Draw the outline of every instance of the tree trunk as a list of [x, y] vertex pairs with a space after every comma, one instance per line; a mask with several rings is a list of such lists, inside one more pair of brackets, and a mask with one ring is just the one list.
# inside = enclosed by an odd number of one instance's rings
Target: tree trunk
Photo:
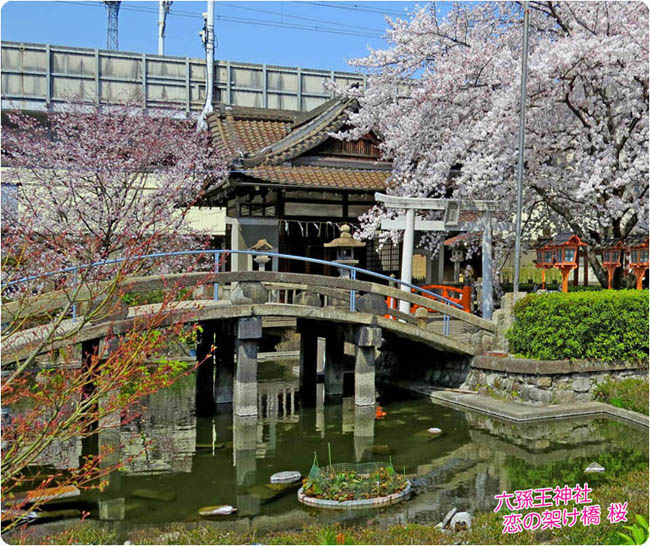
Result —
[[[588, 261], [591, 267], [597, 278], [603, 288], [608, 288], [608, 275], [606, 270], [599, 261], [597, 256], [595, 252], [589, 252], [587, 256], [588, 256]], [[614, 280], [615, 284], [618, 275], [615, 275]]]

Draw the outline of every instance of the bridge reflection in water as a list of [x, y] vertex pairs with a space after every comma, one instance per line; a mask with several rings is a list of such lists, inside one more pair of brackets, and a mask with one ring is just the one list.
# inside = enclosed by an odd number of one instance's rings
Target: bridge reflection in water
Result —
[[[231, 522], [234, 527], [247, 518], [251, 527], [300, 525], [313, 520], [313, 514], [298, 504], [293, 491], [277, 494], [265, 487], [272, 473], [283, 470], [298, 470], [306, 476], [316, 450], [320, 464], [327, 464], [328, 446], [331, 442], [333, 462], [344, 462], [392, 459], [398, 471], [406, 471], [420, 484], [419, 495], [408, 503], [381, 512], [386, 522], [401, 523], [412, 521], [437, 523], [451, 506], [461, 506], [471, 512], [494, 509], [494, 494], [523, 486], [519, 476], [536, 475], [560, 476], [568, 472], [580, 474], [588, 462], [610, 458], [610, 465], [628, 465], [647, 460], [647, 432], [618, 423], [583, 418], [556, 422], [516, 425], [485, 416], [451, 410], [422, 399], [385, 402], [386, 417], [378, 421], [374, 409], [357, 406], [351, 396], [325, 400], [323, 383], [316, 385], [315, 406], [305, 407], [298, 393], [299, 381], [292, 372], [293, 363], [285, 363], [282, 375], [265, 381], [266, 372], [282, 365], [270, 361], [264, 367], [257, 395], [258, 415], [237, 417], [226, 404], [212, 417], [197, 417], [194, 412], [195, 378], [190, 376], [166, 390], [144, 399], [140, 418], [127, 426], [99, 429], [98, 436], [100, 449], [113, 449], [103, 464], [122, 462], [124, 468], [109, 475], [107, 489], [91, 498], [99, 507], [97, 514], [103, 519], [161, 523], [195, 518], [200, 506], [227, 503], [240, 509]], [[77, 448], [60, 445], [61, 454], [50, 453], [51, 460], [40, 460], [41, 464], [79, 461]], [[177, 497], [175, 501], [137, 498], [143, 489]], [[426, 427], [437, 425], [446, 433], [433, 441], [426, 435]], [[327, 522], [340, 516], [321, 513], [315, 517]], [[630, 437], [640, 438], [637, 446], [630, 445]]]

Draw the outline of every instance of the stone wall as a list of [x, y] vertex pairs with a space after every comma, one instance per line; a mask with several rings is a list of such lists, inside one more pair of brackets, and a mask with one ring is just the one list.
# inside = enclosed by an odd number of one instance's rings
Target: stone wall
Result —
[[471, 372], [470, 359], [457, 359], [459, 360], [438, 362], [436, 366], [431, 368], [425, 372], [425, 384], [449, 388], [457, 388], [461, 386]]
[[649, 379], [647, 366], [586, 361], [539, 361], [527, 359], [501, 358], [484, 356], [474, 357], [470, 370], [462, 384], [462, 388], [477, 391], [481, 394], [513, 401], [519, 401], [535, 404], [556, 404], [580, 401], [593, 401], [598, 384], [610, 379], [617, 380], [628, 378], [640, 378]]
[[453, 388], [459, 387], [466, 379], [470, 371], [471, 357], [439, 352], [427, 346], [393, 338], [390, 341], [386, 340], [376, 361], [377, 380], [388, 385], [395, 381], [415, 382], [419, 384]]

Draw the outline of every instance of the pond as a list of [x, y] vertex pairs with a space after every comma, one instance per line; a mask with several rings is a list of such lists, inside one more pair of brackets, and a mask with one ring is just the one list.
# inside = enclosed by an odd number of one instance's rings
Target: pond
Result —
[[[295, 527], [315, 518], [323, 522], [380, 518], [382, 523], [437, 523], [453, 506], [473, 513], [494, 510], [494, 494], [515, 489], [596, 483], [601, 477], [583, 472], [587, 465], [595, 460], [611, 475], [648, 466], [648, 429], [604, 419], [577, 419], [516, 424], [468, 411], [459, 411], [385, 387], [378, 392], [382, 412], [355, 407], [352, 397], [325, 400], [319, 384], [315, 407], [302, 407], [299, 395], [295, 361], [260, 363], [257, 418], [234, 418], [230, 406], [224, 406], [211, 418], [195, 417], [195, 379], [192, 375], [145, 399], [139, 418], [127, 426], [99, 431], [95, 444], [116, 448], [107, 462], [123, 461], [123, 468], [110, 474], [108, 487], [102, 492], [84, 492], [78, 505], [90, 510], [92, 519], [122, 519], [127, 526], [201, 520], [197, 510], [208, 505], [227, 504], [237, 507], [238, 513], [218, 519], [236, 525], [244, 518], [261, 530]], [[320, 511], [298, 503], [295, 487], [280, 491], [266, 487], [275, 471], [296, 470], [307, 476], [315, 456], [321, 465], [328, 464], [330, 448], [332, 462], [392, 461], [396, 470], [410, 476], [418, 494], [405, 503], [372, 511]], [[41, 459], [41, 464], [62, 469], [73, 467], [93, 446], [88, 442], [54, 446]], [[438, 426], [444, 433], [434, 438], [426, 429]]]

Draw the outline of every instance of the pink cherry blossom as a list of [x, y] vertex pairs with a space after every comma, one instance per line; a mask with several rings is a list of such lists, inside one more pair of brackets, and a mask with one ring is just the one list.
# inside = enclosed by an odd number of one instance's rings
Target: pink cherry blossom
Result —
[[[524, 188], [524, 238], [535, 239], [546, 226], [555, 231], [570, 230], [592, 246], [610, 238], [624, 238], [633, 233], [648, 230], [648, 9], [642, 2], [530, 2], [530, 28], [528, 70]], [[392, 47], [384, 50], [371, 50], [368, 56], [351, 62], [368, 73], [368, 89], [337, 90], [359, 99], [360, 110], [350, 116], [352, 128], [339, 136], [359, 138], [371, 130], [383, 138], [382, 151], [385, 158], [393, 160], [394, 170], [387, 191], [398, 195], [411, 196], [495, 199], [508, 205], [514, 220], [517, 167], [523, 15], [520, 3], [456, 3], [445, 18], [439, 16], [435, 2], [414, 12], [410, 19], [388, 20], [387, 38]], [[385, 211], [376, 206], [363, 218], [365, 238], [374, 235]], [[513, 248], [514, 222], [509, 221], [494, 238], [504, 249]], [[590, 262], [602, 283], [608, 277], [593, 253], [589, 253]], [[433, 237], [427, 243], [438, 246], [441, 237]]]

